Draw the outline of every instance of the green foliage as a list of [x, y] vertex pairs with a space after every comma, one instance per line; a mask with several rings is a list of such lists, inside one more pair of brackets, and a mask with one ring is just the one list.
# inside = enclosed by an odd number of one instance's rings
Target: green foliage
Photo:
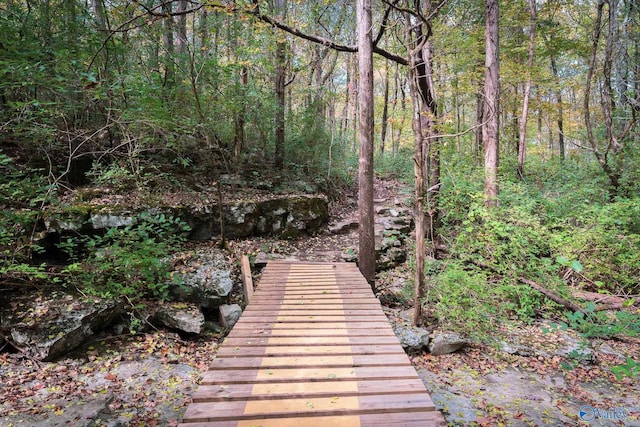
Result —
[[569, 327], [578, 332], [585, 338], [600, 338], [609, 339], [615, 337], [626, 336], [635, 337], [640, 335], [640, 315], [638, 314], [626, 311], [619, 311], [613, 314], [602, 311], [596, 311], [594, 303], [589, 303], [583, 312], [565, 313], [568, 322], [552, 323], [549, 328], [543, 328], [543, 332], [547, 332], [550, 330], [567, 330]]
[[143, 214], [134, 224], [120, 228], [110, 228], [104, 235], [91, 237], [85, 242], [87, 253], [84, 261], [67, 266], [66, 272], [71, 275], [71, 283], [88, 293], [110, 298], [127, 297], [133, 302], [147, 296], [167, 299], [170, 281], [169, 257], [176, 247], [184, 241], [184, 233], [189, 230], [188, 226], [178, 219], [162, 214], [155, 215]]
[[47, 181], [43, 179], [38, 170], [30, 169], [21, 170], [15, 164], [13, 159], [0, 151], [0, 275], [7, 279], [25, 281], [39, 281], [47, 279], [44, 265], [33, 265], [31, 257], [34, 252], [38, 252], [42, 249], [35, 243], [34, 236], [42, 207], [51, 201], [51, 189]]
[[634, 379], [640, 377], [640, 363], [628, 357], [625, 364], [614, 366], [611, 369], [611, 370], [619, 381], [625, 376]]
[[414, 176], [412, 152], [406, 149], [400, 149], [396, 156], [391, 153], [378, 154], [374, 160], [375, 168], [375, 172], [379, 175], [386, 178], [395, 178], [405, 183], [409, 184], [413, 182]]
[[501, 306], [496, 306], [495, 302], [499, 292], [497, 288], [488, 285], [488, 278], [486, 274], [478, 269], [468, 269], [458, 263], [450, 262], [443, 267], [441, 272], [434, 278], [431, 290], [434, 314], [440, 323], [448, 328], [459, 332], [474, 339], [485, 341], [489, 338], [489, 333], [499, 322], [501, 316], [505, 314], [500, 312]]

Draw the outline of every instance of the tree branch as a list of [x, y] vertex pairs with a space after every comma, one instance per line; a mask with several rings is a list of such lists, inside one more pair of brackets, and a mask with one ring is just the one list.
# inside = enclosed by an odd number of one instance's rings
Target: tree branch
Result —
[[[325, 46], [340, 52], [345, 52], [354, 53], [358, 51], [357, 46], [341, 44], [329, 39], [323, 37], [305, 33], [296, 28], [292, 27], [269, 16], [261, 12], [259, 8], [255, 5], [251, 7], [240, 10], [236, 5], [227, 5], [211, 3], [207, 6], [217, 9], [223, 10], [229, 13], [244, 13], [253, 16], [257, 19], [283, 31], [302, 39]], [[408, 65], [408, 61], [406, 58], [388, 51], [374, 44], [373, 51], [383, 57], [402, 65]]]

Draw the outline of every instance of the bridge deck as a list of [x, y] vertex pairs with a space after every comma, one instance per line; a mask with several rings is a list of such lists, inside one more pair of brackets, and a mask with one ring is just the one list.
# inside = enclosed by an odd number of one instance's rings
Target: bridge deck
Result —
[[307, 426], [440, 426], [445, 424], [400, 345], [371, 289], [354, 264], [270, 262], [265, 269], [251, 302], [221, 347], [185, 413], [181, 427], [205, 426], [290, 427]]

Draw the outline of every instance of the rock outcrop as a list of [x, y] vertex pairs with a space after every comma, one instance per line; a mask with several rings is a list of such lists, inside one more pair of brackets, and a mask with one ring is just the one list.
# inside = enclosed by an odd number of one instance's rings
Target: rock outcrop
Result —
[[40, 292], [14, 299], [11, 309], [8, 307], [1, 311], [0, 322], [0, 327], [13, 343], [34, 359], [46, 361], [57, 359], [84, 343], [97, 332], [103, 330], [114, 322], [124, 312], [124, 308], [120, 301], [95, 299], [88, 300], [59, 292], [47, 295]]

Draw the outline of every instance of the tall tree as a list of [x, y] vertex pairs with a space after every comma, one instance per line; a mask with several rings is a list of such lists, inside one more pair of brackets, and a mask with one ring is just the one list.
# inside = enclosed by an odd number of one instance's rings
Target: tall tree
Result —
[[366, 280], [373, 284], [375, 274], [375, 252], [373, 186], [374, 119], [373, 100], [373, 58], [371, 0], [357, 0], [356, 6], [357, 16], [358, 68], [359, 144], [360, 148], [358, 182], [359, 186], [358, 197], [359, 235], [359, 267]]
[[521, 120], [520, 122], [518, 152], [518, 159], [517, 174], [520, 179], [524, 179], [524, 166], [526, 154], [526, 135], [528, 114], [532, 80], [531, 74], [534, 63], [535, 41], [536, 19], [536, 0], [529, 0], [530, 17], [529, 36], [529, 51], [527, 65], [527, 76], [524, 89], [524, 95]]
[[500, 77], [499, 60], [499, 28], [498, 24], [499, 18], [498, 0], [485, 0], [485, 18], [486, 22], [485, 33], [485, 67], [484, 100], [483, 121], [482, 132], [484, 147], [484, 166], [485, 180], [484, 187], [485, 203], [489, 206], [496, 206], [498, 202], [498, 186], [497, 175], [499, 159], [499, 81]]
[[435, 232], [438, 215], [437, 201], [440, 183], [439, 150], [439, 139], [437, 125], [440, 119], [436, 100], [432, 66], [432, 48], [430, 40], [432, 30], [430, 21], [438, 10], [429, 0], [415, 2], [415, 8], [412, 13], [406, 12], [406, 34], [409, 50], [408, 58], [409, 66], [409, 86], [413, 103], [413, 115], [412, 126], [415, 138], [414, 153], [415, 205], [416, 250], [416, 268], [414, 278], [414, 325], [422, 322], [422, 306], [425, 289], [425, 267], [426, 257], [435, 258]]
[[[276, 43], [275, 89], [276, 97], [275, 136], [275, 143], [274, 164], [277, 169], [284, 169], [285, 128], [286, 92], [285, 93], [286, 77], [286, 42], [283, 37], [279, 37]], [[283, 22], [286, 17], [286, 0], [275, 0], [274, 5], [274, 10], [276, 15]]]

